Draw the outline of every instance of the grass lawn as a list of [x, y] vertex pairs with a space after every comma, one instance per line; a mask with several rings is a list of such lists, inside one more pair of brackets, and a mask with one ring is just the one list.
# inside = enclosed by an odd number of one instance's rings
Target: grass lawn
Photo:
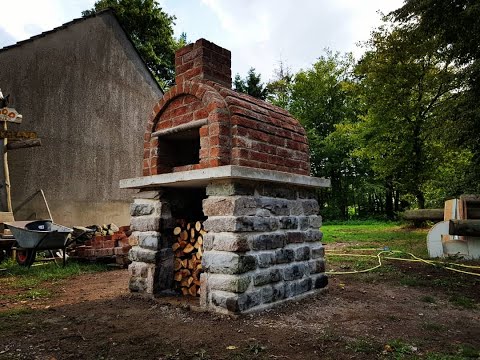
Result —
[[[417, 259], [419, 258], [429, 260], [426, 242], [428, 229], [417, 229], [395, 222], [384, 222], [371, 221], [367, 222], [341, 222], [327, 223], [321, 227], [323, 234], [323, 242], [326, 247], [326, 270], [337, 278], [374, 283], [380, 281], [408, 287], [425, 287], [444, 292], [451, 303], [461, 308], [468, 309], [477, 308], [480, 297], [476, 290], [480, 284], [480, 277], [460, 272], [462, 271], [480, 274], [480, 261], [468, 261], [456, 258], [434, 259], [434, 264], [428, 264]], [[425, 298], [425, 302], [436, 301], [433, 297]], [[381, 257], [382, 265], [376, 268], [379, 263], [377, 255]], [[459, 272], [449, 270], [448, 267], [459, 270]], [[463, 264], [472, 267], [463, 267], [457, 264]], [[414, 259], [409, 253], [419, 257]]]
[[54, 262], [44, 263], [37, 263], [30, 268], [20, 266], [13, 260], [8, 260], [0, 263], [0, 289], [3, 289], [0, 293], [0, 303], [3, 301], [20, 301], [30, 299], [48, 298], [53, 295], [52, 288], [66, 279], [77, 275], [107, 270], [107, 266], [100, 264], [79, 263], [74, 261], [68, 261], [66, 267], [58, 266]]
[[326, 244], [340, 243], [345, 244], [345, 249], [350, 250], [366, 248], [371, 248], [382, 249], [386, 247], [392, 250], [398, 250], [412, 253], [421, 257], [428, 257], [426, 242], [426, 238], [428, 229], [420, 229], [410, 228], [396, 222], [383, 222], [371, 221], [367, 222], [355, 221], [347, 222], [325, 223], [321, 229], [324, 235], [322, 241]]

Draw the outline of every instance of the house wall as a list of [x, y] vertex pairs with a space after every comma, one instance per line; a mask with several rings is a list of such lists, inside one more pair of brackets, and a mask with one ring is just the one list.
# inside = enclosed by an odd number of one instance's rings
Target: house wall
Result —
[[[14, 209], [38, 189], [43, 189], [49, 204], [54, 221], [66, 225], [85, 225], [103, 223], [129, 224], [129, 206], [133, 192], [119, 189], [119, 179], [142, 176], [143, 140], [147, 117], [162, 94], [161, 90], [148, 71], [111, 12], [105, 12], [98, 15], [75, 23], [15, 46], [0, 51], [0, 86], [6, 96], [10, 92], [14, 107], [24, 116], [22, 125], [9, 124], [9, 130], [28, 130], [37, 132], [42, 141], [41, 147], [9, 151], [9, 160], [13, 205]], [[44, 206], [38, 198], [14, 213], [16, 219], [39, 218], [48, 216]]]

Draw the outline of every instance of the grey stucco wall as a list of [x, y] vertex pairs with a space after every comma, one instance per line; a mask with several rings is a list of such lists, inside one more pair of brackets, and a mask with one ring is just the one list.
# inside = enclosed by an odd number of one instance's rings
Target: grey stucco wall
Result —
[[[114, 222], [118, 225], [129, 225], [129, 206], [133, 192], [119, 189], [119, 179], [142, 176], [143, 139], [147, 118], [154, 105], [162, 95], [161, 90], [151, 76], [112, 14], [108, 12], [73, 24], [44, 36], [0, 52], [0, 87], [5, 95], [10, 92], [14, 101], [13, 106], [24, 116], [22, 125], [9, 124], [9, 130], [34, 130], [42, 140], [42, 147], [10, 151], [8, 155], [11, 179], [13, 208], [40, 188], [44, 190], [51, 209], [54, 221], [66, 225], [83, 225]], [[30, 217], [42, 218], [48, 216], [40, 201], [34, 201], [14, 214], [18, 221]]]

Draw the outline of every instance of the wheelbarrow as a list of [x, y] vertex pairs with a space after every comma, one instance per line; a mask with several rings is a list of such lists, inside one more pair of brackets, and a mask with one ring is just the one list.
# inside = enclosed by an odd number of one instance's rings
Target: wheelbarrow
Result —
[[5, 222], [5, 226], [9, 228], [13, 235], [17, 243], [16, 260], [19, 265], [30, 267], [35, 260], [36, 252], [40, 250], [51, 250], [62, 249], [63, 263], [65, 267], [66, 257], [66, 247], [70, 244], [72, 229], [55, 223], [51, 220], [36, 220], [34, 221], [23, 221]]

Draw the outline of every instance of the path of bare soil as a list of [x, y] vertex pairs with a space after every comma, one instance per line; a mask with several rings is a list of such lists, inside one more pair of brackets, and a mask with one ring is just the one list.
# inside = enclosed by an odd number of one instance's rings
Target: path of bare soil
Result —
[[[125, 269], [79, 276], [62, 284], [53, 298], [48, 301], [37, 300], [0, 307], [0, 313], [8, 311], [10, 315], [0, 317], [0, 359], [277, 359], [360, 359], [393, 358], [399, 355], [415, 358], [434, 353], [453, 354], [462, 348], [480, 349], [480, 310], [455, 307], [441, 289], [403, 286], [386, 281], [359, 281], [355, 276], [331, 279], [328, 292], [297, 302], [292, 302], [262, 313], [233, 318], [190, 310], [187, 306], [170, 305], [163, 300], [150, 300], [129, 294], [126, 288], [128, 274]], [[409, 266], [408, 271], [419, 271]]]

